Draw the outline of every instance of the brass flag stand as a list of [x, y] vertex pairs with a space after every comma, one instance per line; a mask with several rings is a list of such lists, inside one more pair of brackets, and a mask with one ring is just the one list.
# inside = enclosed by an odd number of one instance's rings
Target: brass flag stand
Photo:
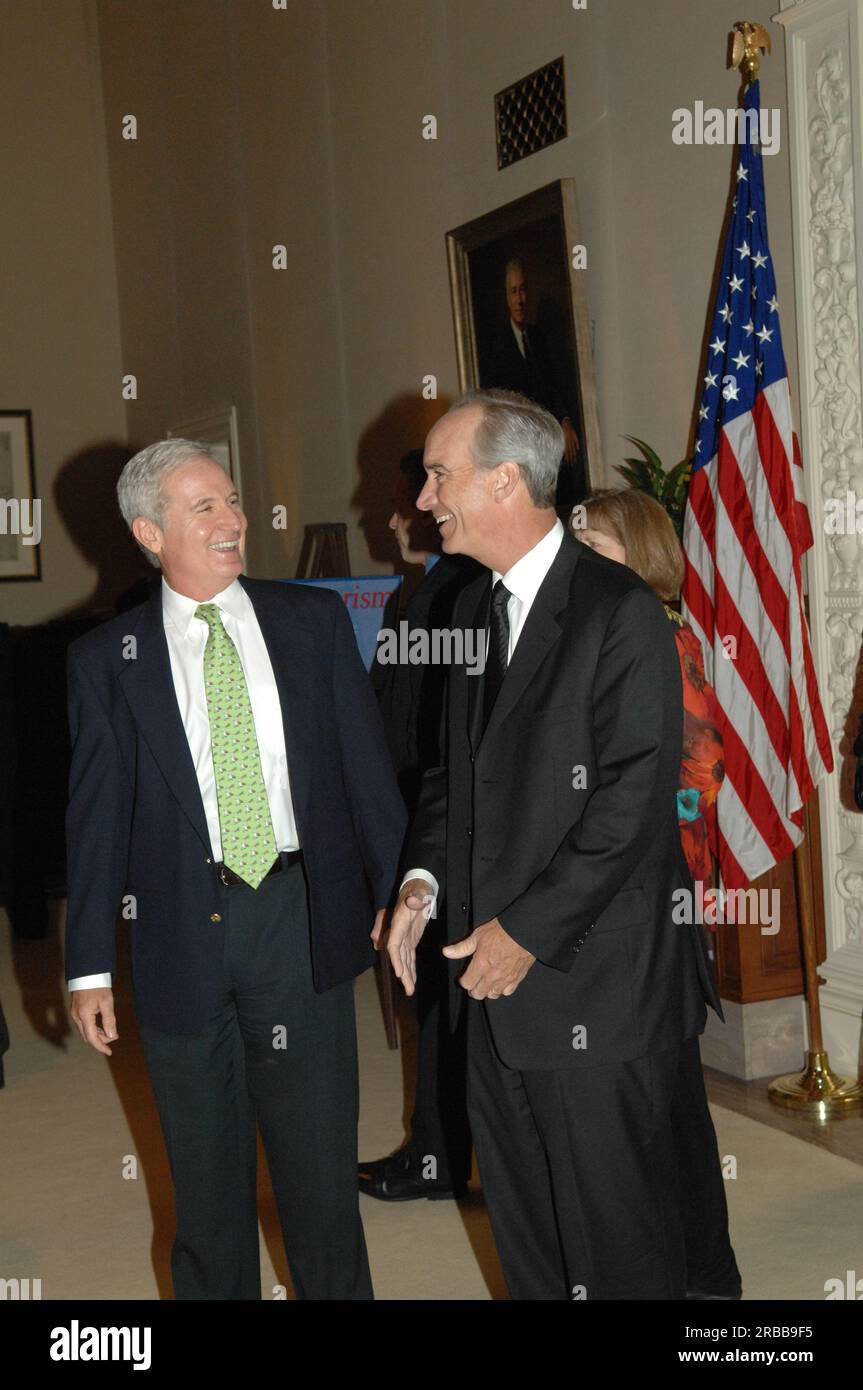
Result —
[[[768, 1086], [769, 1098], [776, 1104], [822, 1120], [839, 1118], [849, 1113], [863, 1102], [863, 1087], [855, 1080], [835, 1075], [830, 1069], [828, 1055], [824, 1049], [819, 1000], [819, 984], [809, 823], [806, 815], [804, 840], [794, 851], [794, 870], [801, 930], [809, 1044], [804, 1071], [775, 1078]], [[734, 27], [730, 65], [739, 68], [746, 87], [757, 79], [760, 66], [760, 51], [771, 52], [770, 36], [762, 25], [741, 20]]]
[[863, 1102], [863, 1087], [853, 1079], [837, 1076], [830, 1070], [828, 1054], [824, 1049], [820, 1011], [812, 869], [810, 854], [810, 836], [807, 816], [805, 840], [794, 850], [794, 866], [802, 940], [809, 1046], [804, 1071], [775, 1078], [768, 1086], [769, 1098], [776, 1104], [824, 1120], [842, 1117]]

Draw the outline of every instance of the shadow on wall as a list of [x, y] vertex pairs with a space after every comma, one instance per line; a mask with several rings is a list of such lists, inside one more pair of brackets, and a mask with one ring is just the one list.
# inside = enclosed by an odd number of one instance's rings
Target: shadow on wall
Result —
[[139, 551], [120, 514], [117, 502], [116, 487], [122, 468], [138, 447], [106, 441], [79, 451], [62, 464], [55, 481], [55, 499], [59, 514], [71, 538], [86, 561], [96, 571], [95, 588], [87, 599], [57, 616], [68, 619], [88, 615], [108, 616], [113, 613], [128, 589], [150, 579], [156, 572]]
[[357, 452], [357, 471], [359, 480], [351, 498], [351, 508], [358, 512], [358, 525], [364, 534], [372, 560], [392, 567], [394, 572], [415, 578], [416, 566], [405, 565], [387, 523], [393, 511], [393, 501], [400, 460], [411, 450], [423, 448], [429, 430], [451, 405], [449, 398], [425, 401], [411, 394], [405, 394], [392, 400], [360, 436]]
[[17, 939], [46, 939], [49, 934], [48, 898], [65, 894], [65, 814], [70, 748], [66, 709], [66, 655], [69, 644], [106, 619], [147, 597], [158, 571], [148, 564], [131, 538], [116, 504], [116, 482], [134, 447], [107, 441], [76, 453], [63, 464], [55, 482], [55, 498], [61, 518], [76, 546], [95, 571], [95, 587], [87, 599], [61, 612], [48, 623], [9, 629], [5, 661], [9, 664], [16, 749], [16, 775], [4, 779], [3, 796], [8, 802], [0, 823], [9, 825], [5, 871], [0, 872], [0, 885]]

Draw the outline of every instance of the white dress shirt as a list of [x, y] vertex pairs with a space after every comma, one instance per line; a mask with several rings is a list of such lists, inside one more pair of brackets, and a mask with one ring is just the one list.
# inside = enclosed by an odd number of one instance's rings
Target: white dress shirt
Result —
[[[297, 850], [299, 843], [289, 779], [281, 706], [270, 659], [251, 600], [237, 579], [210, 600], [220, 608], [224, 630], [236, 646], [247, 684], [277, 848], [281, 851]], [[199, 601], [173, 591], [162, 577], [162, 612], [175, 693], [193, 761], [205, 812], [214, 863], [222, 860], [221, 834], [202, 658], [210, 629], [203, 618], [194, 617]], [[70, 980], [69, 989], [111, 987], [111, 974], [107, 972]]]
[[[492, 589], [500, 578], [510, 593], [507, 608], [509, 623], [508, 665], [512, 657], [535, 597], [557, 555], [564, 536], [563, 523], [557, 518], [551, 528], [533, 548], [527, 552], [503, 575], [492, 570]], [[428, 870], [417, 868], [405, 873], [401, 886], [412, 878], [423, 878], [430, 884], [434, 899], [428, 914], [434, 917], [439, 886], [435, 876]], [[486, 633], [486, 655], [491, 635]]]

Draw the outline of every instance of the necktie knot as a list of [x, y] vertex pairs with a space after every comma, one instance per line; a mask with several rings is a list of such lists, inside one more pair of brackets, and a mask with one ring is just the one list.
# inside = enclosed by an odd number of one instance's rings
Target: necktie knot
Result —
[[501, 578], [494, 585], [492, 596], [492, 610], [494, 614], [499, 615], [506, 609], [511, 593], [505, 586]]
[[220, 609], [217, 604], [210, 602], [197, 605], [195, 612], [195, 616], [203, 619], [212, 631], [222, 625]]

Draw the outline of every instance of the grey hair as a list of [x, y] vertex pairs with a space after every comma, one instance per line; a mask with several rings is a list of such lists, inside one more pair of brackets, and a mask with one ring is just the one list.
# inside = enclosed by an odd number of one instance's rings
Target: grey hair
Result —
[[532, 502], [538, 509], [553, 506], [559, 469], [564, 449], [564, 435], [560, 424], [547, 410], [519, 393], [495, 389], [468, 390], [452, 404], [447, 414], [474, 406], [481, 407], [483, 413], [471, 441], [471, 455], [476, 466], [489, 470], [505, 462], [517, 463]]
[[[222, 466], [206, 444], [181, 438], [170, 438], [148, 446], [129, 459], [124, 467], [117, 484], [117, 494], [120, 511], [131, 532], [133, 520], [142, 517], [164, 529], [165, 499], [162, 490], [162, 480], [166, 475], [194, 459], [202, 457]], [[158, 557], [133, 536], [137, 544], [150, 563], [161, 569]]]

